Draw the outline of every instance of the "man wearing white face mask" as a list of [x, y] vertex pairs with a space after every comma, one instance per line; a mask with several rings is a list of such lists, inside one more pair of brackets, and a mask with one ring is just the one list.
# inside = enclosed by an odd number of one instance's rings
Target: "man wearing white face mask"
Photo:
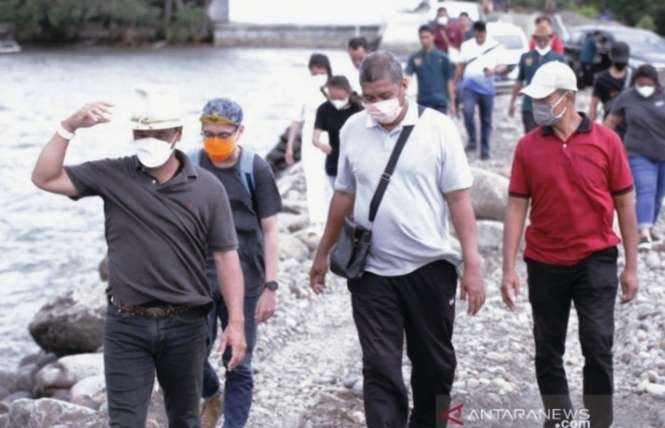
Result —
[[228, 199], [223, 187], [213, 175], [193, 165], [183, 153], [174, 149], [182, 131], [177, 91], [171, 87], [147, 86], [136, 90], [136, 110], [132, 116], [135, 156], [87, 162], [80, 165], [63, 167], [63, 162], [69, 143], [78, 129], [95, 126], [110, 121], [109, 103], [87, 104], [63, 122], [41, 153], [33, 170], [32, 181], [41, 189], [75, 199], [98, 195], [104, 200], [109, 272], [108, 305], [104, 333], [104, 356], [110, 427], [137, 427], [145, 425], [155, 374], [164, 392], [169, 426], [198, 428], [203, 368], [208, 345], [206, 316], [211, 306], [211, 292], [206, 280], [206, 252], [212, 251], [219, 274], [219, 287], [229, 309], [229, 323], [220, 340], [222, 352], [228, 346], [233, 350], [229, 369], [238, 365], [245, 353], [242, 274], [236, 249], [237, 240]]
[[[538, 68], [544, 64], [551, 61], [557, 61], [564, 62], [563, 56], [553, 51], [552, 46], [552, 39], [553, 35], [551, 27], [546, 21], [542, 20], [536, 26], [534, 33], [532, 37], [536, 44], [533, 49], [521, 56], [519, 63], [519, 67], [518, 76], [513, 87], [509, 110], [509, 116], [513, 117], [515, 113], [515, 105], [517, 97], [525, 84], [529, 84]], [[538, 126], [533, 117], [533, 103], [531, 98], [525, 95], [522, 101], [522, 120], [525, 134], [530, 132]]]
[[658, 219], [665, 196], [665, 91], [660, 84], [657, 70], [652, 65], [642, 65], [635, 71], [633, 88], [627, 90], [617, 97], [613, 104], [611, 113], [605, 123], [615, 129], [620, 123], [625, 123], [626, 129], [624, 140], [629, 156], [629, 160], [635, 181], [637, 196], [637, 213], [640, 236], [640, 249], [649, 250], [654, 242], [660, 241], [660, 237], [654, 235], [653, 228]]
[[[434, 427], [437, 404], [440, 411], [447, 409], [456, 365], [455, 352], [451, 341], [454, 321], [458, 268], [463, 262], [464, 273], [461, 279], [462, 298], [468, 297], [468, 313], [477, 314], [484, 302], [485, 296], [476, 241], [475, 218], [469, 195], [472, 177], [458, 131], [450, 118], [431, 109], [422, 109], [406, 99], [407, 84], [399, 61], [389, 53], [377, 52], [369, 55], [361, 65], [360, 76], [365, 110], [349, 118], [340, 132], [340, 154], [335, 190], [324, 234], [318, 247], [310, 274], [310, 285], [317, 294], [324, 290], [330, 254], [344, 223], [352, 220], [365, 229], [372, 229], [371, 246], [361, 277], [348, 280], [354, 318], [363, 352], [364, 402], [368, 428], [405, 427], [409, 418], [409, 427]], [[408, 417], [408, 395], [402, 376], [403, 341], [405, 336], [412, 367], [413, 410]], [[449, 229], [449, 213], [460, 239], [463, 256], [455, 249]]]
[[[342, 127], [349, 117], [362, 110], [362, 107], [351, 99], [351, 86], [345, 76], [333, 76], [328, 82], [326, 86], [329, 96], [329, 100], [320, 105], [317, 110], [316, 114], [312, 144], [326, 154], [325, 171], [332, 185], [337, 175], [337, 166], [339, 155], [339, 132]], [[322, 132], [326, 132], [328, 136], [328, 144], [321, 142], [321, 138]]]
[[[509, 309], [513, 309], [522, 290], [515, 266], [527, 213], [531, 207], [524, 254], [528, 273], [528, 296], [532, 311], [534, 327], [536, 377], [546, 412], [551, 418], [543, 425], [547, 428], [567, 426], [559, 422], [573, 410], [563, 361], [571, 303], [575, 305], [579, 321], [579, 334], [584, 360], [583, 385], [584, 401], [592, 427], [611, 427], [613, 417], [613, 350], [615, 305], [619, 283], [622, 291], [621, 302], [625, 304], [634, 298], [638, 290], [637, 271], [637, 235], [634, 205], [633, 181], [621, 140], [609, 129], [593, 122], [574, 108], [578, 81], [572, 69], [564, 63], [553, 61], [540, 67], [523, 93], [533, 98], [534, 119], [541, 126], [520, 139], [515, 152], [509, 186], [510, 195], [504, 223], [502, 298]], [[619, 279], [617, 262], [619, 238], [613, 230], [614, 212], [617, 212], [625, 253], [625, 268]]]

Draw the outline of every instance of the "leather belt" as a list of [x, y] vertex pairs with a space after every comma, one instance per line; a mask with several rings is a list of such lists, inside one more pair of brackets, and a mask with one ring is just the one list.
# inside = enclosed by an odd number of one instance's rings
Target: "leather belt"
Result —
[[203, 311], [200, 306], [168, 305], [142, 306], [125, 305], [114, 302], [112, 297], [109, 297], [109, 302], [118, 312], [150, 319], [161, 319], [170, 318], [194, 311]]

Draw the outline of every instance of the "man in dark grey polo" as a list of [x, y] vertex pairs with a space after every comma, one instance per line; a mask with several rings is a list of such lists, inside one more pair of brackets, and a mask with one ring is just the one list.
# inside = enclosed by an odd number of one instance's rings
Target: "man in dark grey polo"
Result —
[[208, 340], [206, 316], [212, 301], [205, 270], [207, 251], [213, 252], [219, 275], [220, 288], [229, 309], [229, 325], [222, 335], [221, 346], [223, 351], [229, 345], [233, 352], [228, 368], [233, 369], [243, 358], [245, 350], [242, 275], [236, 250], [237, 240], [227, 195], [218, 180], [209, 173], [191, 164], [187, 157], [174, 148], [182, 133], [176, 90], [168, 87], [149, 87], [137, 90], [137, 111], [132, 119], [136, 156], [88, 162], [77, 166], [63, 167], [66, 150], [77, 129], [90, 127], [110, 121], [109, 103], [90, 103], [64, 121], [40, 155], [31, 179], [41, 189], [76, 199], [89, 196], [99, 196], [103, 198], [110, 273], [104, 343], [105, 368], [110, 422], [111, 427], [144, 427], [155, 374], [164, 392], [170, 427], [199, 427], [199, 403], [201, 395], [203, 366], [207, 354]]

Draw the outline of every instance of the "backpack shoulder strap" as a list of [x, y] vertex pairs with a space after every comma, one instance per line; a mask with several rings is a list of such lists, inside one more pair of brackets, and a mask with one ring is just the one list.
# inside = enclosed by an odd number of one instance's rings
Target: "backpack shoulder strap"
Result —
[[255, 180], [254, 179], [254, 161], [255, 153], [243, 147], [240, 160], [240, 172], [246, 189], [250, 194], [250, 196], [254, 197]]
[[190, 160], [195, 166], [200, 166], [201, 164], [201, 150], [203, 149], [195, 149], [197, 150], [188, 151], [187, 156]]

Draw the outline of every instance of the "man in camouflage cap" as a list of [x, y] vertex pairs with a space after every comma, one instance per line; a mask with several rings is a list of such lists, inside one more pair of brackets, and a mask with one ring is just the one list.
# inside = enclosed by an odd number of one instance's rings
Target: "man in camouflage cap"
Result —
[[[268, 163], [245, 146], [238, 145], [244, 132], [242, 108], [234, 101], [224, 98], [217, 98], [210, 101], [204, 106], [201, 117], [203, 145], [191, 157], [197, 165], [210, 172], [221, 181], [229, 196], [234, 221], [239, 241], [239, 250], [245, 285], [244, 313], [247, 350], [245, 358], [235, 370], [226, 372], [225, 387], [221, 388], [218, 376], [213, 366], [207, 361], [204, 371], [203, 392], [204, 403], [201, 416], [203, 428], [214, 428], [224, 407], [224, 427], [244, 427], [249, 415], [253, 390], [252, 355], [256, 339], [257, 323], [265, 321], [273, 315], [276, 306], [278, 251], [278, 240], [279, 232], [277, 215], [281, 208], [281, 198], [273, 175]], [[226, 303], [214, 286], [217, 280], [215, 266], [209, 258], [207, 265], [208, 280], [211, 286], [215, 307], [210, 317], [210, 343], [214, 342], [217, 332], [217, 319], [225, 329], [229, 318]], [[230, 354], [226, 353], [223, 358], [224, 364], [228, 362]]]

